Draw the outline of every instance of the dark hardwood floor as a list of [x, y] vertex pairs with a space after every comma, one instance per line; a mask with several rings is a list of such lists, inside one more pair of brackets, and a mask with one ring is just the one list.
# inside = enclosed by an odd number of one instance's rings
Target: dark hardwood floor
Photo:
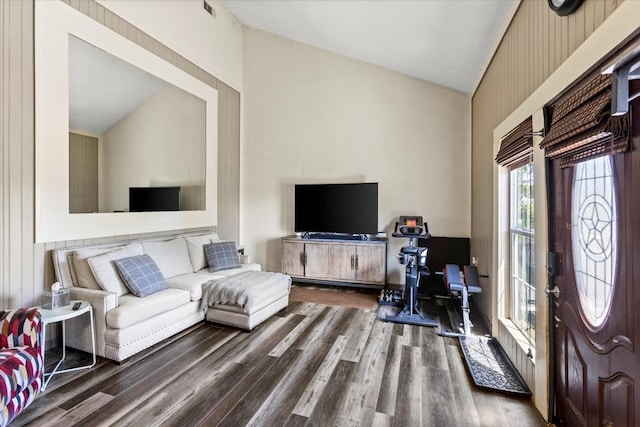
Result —
[[[272, 426], [520, 426], [541, 426], [545, 424], [530, 401], [474, 389], [466, 372], [456, 340], [439, 336], [434, 328], [387, 323], [377, 319], [376, 311], [293, 301], [288, 307], [250, 333], [202, 322], [119, 365], [101, 358], [93, 369], [54, 376], [46, 391], [14, 421], [13, 426], [129, 425], [136, 426], [238, 426], [249, 425]], [[69, 364], [88, 358], [86, 354], [69, 349], [67, 356]], [[59, 351], [54, 349], [46, 353], [48, 369]], [[441, 316], [448, 317], [446, 307], [438, 306]]]

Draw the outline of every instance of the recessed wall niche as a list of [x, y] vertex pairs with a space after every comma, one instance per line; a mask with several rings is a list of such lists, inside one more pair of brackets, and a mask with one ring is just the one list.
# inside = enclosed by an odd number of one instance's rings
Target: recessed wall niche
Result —
[[179, 210], [205, 210], [205, 202], [206, 104], [203, 99], [114, 56], [74, 36], [69, 35], [69, 193], [69, 213], [78, 213], [131, 211], [129, 188], [179, 187]]
[[[217, 90], [188, 74], [67, 5], [61, 2], [37, 2], [35, 7], [36, 95], [36, 242], [70, 240], [190, 228], [215, 226], [217, 222], [217, 139], [218, 97]], [[101, 130], [81, 130], [75, 113], [74, 85], [80, 81], [79, 90], [90, 92], [90, 86], [106, 79], [100, 72], [75, 69], [77, 58], [88, 53], [113, 58], [113, 62], [153, 77], [156, 82], [155, 92], [139, 105], [151, 104], [137, 112], [139, 106], [121, 114], [108, 129], [127, 126], [127, 133], [134, 135], [132, 141], [125, 141], [121, 136], [123, 132], [112, 138], [121, 144], [119, 158], [110, 162], [106, 160], [108, 136]], [[69, 132], [98, 137], [98, 208], [71, 214], [71, 188]], [[181, 210], [168, 212], [128, 212], [128, 189], [134, 187], [181, 186]], [[183, 127], [170, 128], [165, 117], [179, 114], [167, 110], [167, 99], [182, 103]], [[95, 107], [94, 117], [106, 116], [109, 108], [119, 105], [117, 101], [103, 97], [99, 102], [79, 108], [85, 111]], [[146, 124], [129, 123], [129, 114], [147, 115]], [[175, 101], [182, 95], [190, 101]], [[79, 53], [74, 51], [74, 45], [80, 47]], [[111, 187], [99, 184], [116, 183]], [[122, 78], [115, 80], [124, 85]], [[200, 144], [188, 142], [200, 140]]]

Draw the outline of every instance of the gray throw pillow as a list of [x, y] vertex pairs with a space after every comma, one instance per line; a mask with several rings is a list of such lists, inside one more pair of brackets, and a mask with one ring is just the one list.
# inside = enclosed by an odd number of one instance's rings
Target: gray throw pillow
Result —
[[223, 241], [221, 242], [214, 242], [204, 245], [205, 254], [210, 268], [210, 272], [214, 272], [229, 269], [241, 267], [239, 256], [235, 242], [231, 241]]
[[163, 290], [167, 288], [166, 282], [156, 263], [150, 256], [145, 254], [116, 260], [114, 262], [119, 273], [128, 289], [135, 295], [139, 297], [144, 297]]

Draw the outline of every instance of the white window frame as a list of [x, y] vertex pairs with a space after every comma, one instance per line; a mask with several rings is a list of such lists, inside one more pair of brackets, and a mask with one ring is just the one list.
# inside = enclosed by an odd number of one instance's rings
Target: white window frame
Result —
[[[534, 166], [532, 162], [512, 170], [509, 174], [509, 258], [508, 307], [506, 311], [507, 316], [520, 330], [531, 344], [535, 345], [535, 309], [536, 305], [535, 256], [535, 224], [534, 207], [535, 197]], [[518, 171], [525, 167], [529, 167], [528, 180], [518, 181]], [[529, 197], [519, 192], [520, 185], [529, 181]], [[525, 217], [523, 222], [517, 221], [524, 207]], [[519, 258], [521, 259], [520, 268], [517, 268]], [[517, 239], [525, 244], [516, 244]], [[529, 253], [523, 253], [528, 248]]]

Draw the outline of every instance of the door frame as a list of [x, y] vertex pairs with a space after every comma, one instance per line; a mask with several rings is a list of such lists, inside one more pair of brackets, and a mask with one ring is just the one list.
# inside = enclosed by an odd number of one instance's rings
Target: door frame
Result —
[[[513, 353], [512, 347], [518, 352], [518, 346], [505, 346], [505, 339], [518, 341], [517, 333], [512, 333], [504, 319], [505, 287], [508, 283], [509, 269], [504, 265], [505, 251], [508, 247], [508, 236], [505, 244], [505, 232], [508, 233], [508, 218], [501, 209], [508, 201], [508, 188], [505, 194], [505, 185], [509, 184], [505, 177], [506, 169], [493, 164], [493, 231], [491, 277], [495, 278], [491, 291], [491, 313], [487, 313], [491, 321], [492, 334], [500, 340], [521, 373], [526, 369], [534, 369], [524, 376], [534, 393], [533, 398], [536, 407], [546, 420], [550, 420], [552, 397], [549, 378], [550, 362], [553, 358], [549, 344], [548, 300], [543, 290], [548, 286], [546, 269], [548, 246], [548, 222], [546, 204], [546, 171], [543, 151], [539, 149], [539, 139], [534, 139], [534, 156], [536, 211], [536, 341], [533, 363], [521, 354]], [[493, 131], [493, 156], [497, 154], [500, 144], [500, 138], [528, 117], [533, 116], [533, 131], [541, 130], [539, 119], [544, 106], [589, 72], [615, 49], [622, 45], [640, 29], [636, 17], [640, 15], [640, 2], [626, 1], [617, 8], [572, 55], [568, 58], [520, 105], [502, 122]], [[525, 361], [528, 365], [518, 366], [521, 360]], [[513, 336], [503, 338], [505, 331]]]

